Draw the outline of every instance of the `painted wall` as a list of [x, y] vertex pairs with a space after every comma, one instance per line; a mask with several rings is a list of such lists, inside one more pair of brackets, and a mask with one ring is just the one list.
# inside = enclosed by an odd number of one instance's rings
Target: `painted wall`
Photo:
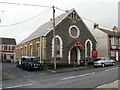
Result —
[[97, 28], [95, 28], [92, 32], [92, 33], [95, 38], [97, 42], [96, 48], [98, 52], [98, 57], [110, 57], [109, 54], [109, 46], [108, 42], [109, 40], [107, 34], [106, 34]]

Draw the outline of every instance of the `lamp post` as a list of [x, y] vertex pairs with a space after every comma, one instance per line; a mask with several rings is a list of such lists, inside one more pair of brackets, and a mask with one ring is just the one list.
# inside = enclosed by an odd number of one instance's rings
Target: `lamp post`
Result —
[[54, 70], [56, 70], [56, 41], [55, 37], [56, 39], [55, 34], [55, 7], [53, 5], [53, 36], [54, 46], [53, 44], [54, 48], [54, 58], [53, 56], [54, 64]]

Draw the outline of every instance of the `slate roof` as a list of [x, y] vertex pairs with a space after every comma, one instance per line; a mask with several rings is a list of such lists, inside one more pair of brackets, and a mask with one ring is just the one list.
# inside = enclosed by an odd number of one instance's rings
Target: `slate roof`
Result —
[[0, 37], [0, 44], [9, 45], [16, 45], [16, 40], [13, 38], [4, 38]]
[[[38, 38], [42, 36], [46, 36], [48, 32], [50, 32], [51, 31], [53, 27], [52, 20], [48, 21], [48, 22], [44, 24], [39, 27], [37, 27], [39, 28], [35, 31], [25, 39], [21, 42], [18, 44], [21, 44], [34, 39]], [[64, 13], [59, 16], [55, 18], [55, 25], [59, 24], [62, 20], [70, 14], [74, 9], [69, 10], [68, 12]]]
[[120, 37], [120, 34], [118, 33], [113, 32], [109, 30], [105, 30], [105, 29], [100, 28], [98, 29], [102, 31], [107, 34], [108, 34], [108, 36]]

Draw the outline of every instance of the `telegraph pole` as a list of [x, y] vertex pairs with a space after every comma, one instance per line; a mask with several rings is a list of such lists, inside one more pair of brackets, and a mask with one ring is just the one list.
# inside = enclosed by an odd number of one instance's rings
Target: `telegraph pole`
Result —
[[56, 70], [56, 39], [55, 35], [56, 37], [55, 32], [55, 7], [53, 5], [53, 35], [54, 47], [54, 58], [53, 56], [54, 62], [54, 70]]

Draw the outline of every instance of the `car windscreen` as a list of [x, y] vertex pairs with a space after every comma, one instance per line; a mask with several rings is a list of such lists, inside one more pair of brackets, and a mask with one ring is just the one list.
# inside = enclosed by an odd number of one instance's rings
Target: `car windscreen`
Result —
[[102, 59], [100, 58], [98, 58], [93, 61], [98, 61]]
[[35, 58], [28, 58], [28, 62], [36, 62], [39, 61]]

